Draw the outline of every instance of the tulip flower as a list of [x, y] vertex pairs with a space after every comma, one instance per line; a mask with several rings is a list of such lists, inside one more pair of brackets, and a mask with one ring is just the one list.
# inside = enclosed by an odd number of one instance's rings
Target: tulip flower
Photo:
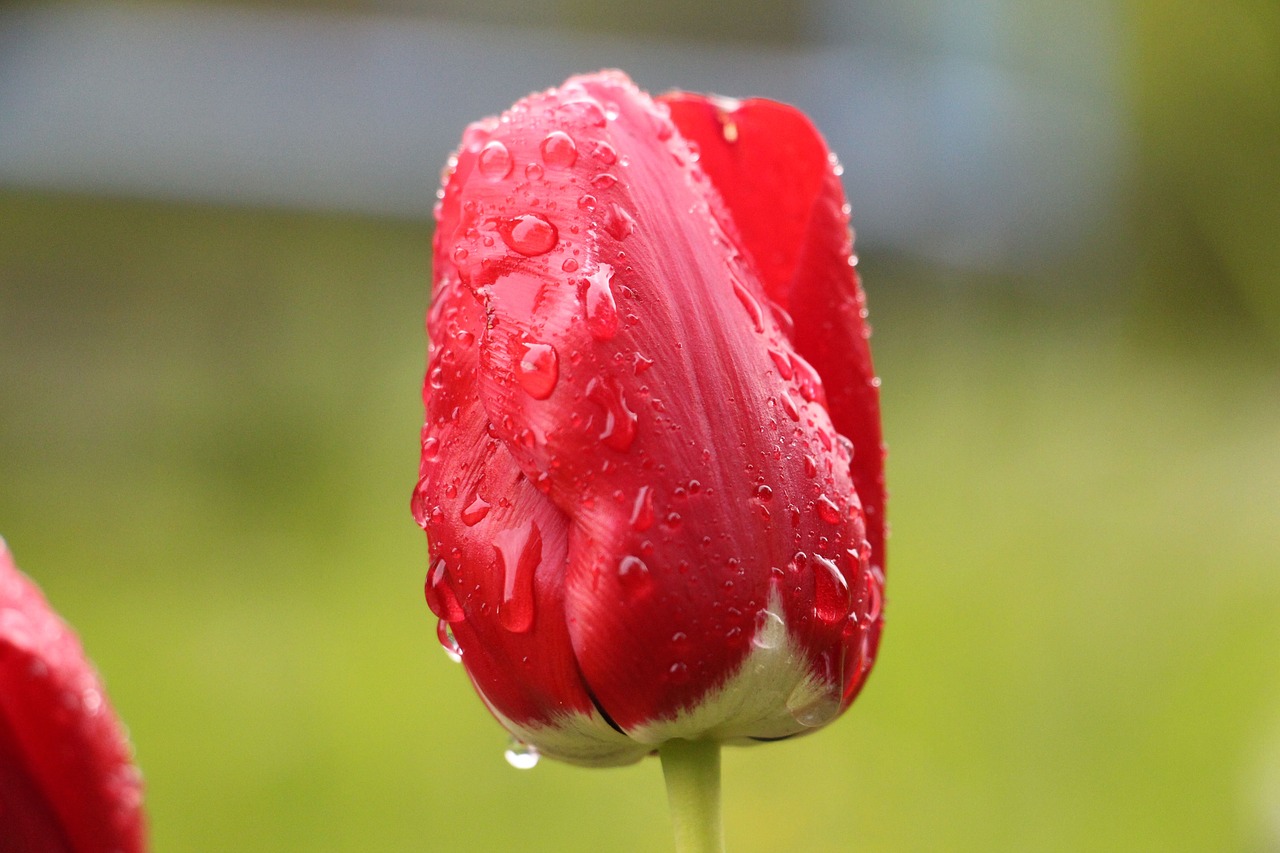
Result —
[[147, 848], [139, 775], [133, 764], [128, 739], [108, 702], [100, 679], [73, 632], [50, 607], [37, 587], [18, 571], [4, 543], [0, 539], [0, 850], [22, 853], [139, 853]]
[[486, 706], [519, 742], [544, 755], [590, 767], [625, 764], [657, 751], [674, 767], [687, 755], [714, 770], [719, 744], [770, 741], [808, 732], [833, 720], [854, 701], [874, 661], [880, 635], [884, 556], [884, 488], [878, 397], [839, 166], [808, 119], [793, 107], [765, 100], [734, 101], [679, 92], [652, 100], [619, 72], [603, 72], [524, 99], [500, 116], [470, 125], [444, 172], [437, 217], [420, 478], [412, 506], [432, 550], [425, 591], [443, 643], [461, 661]]

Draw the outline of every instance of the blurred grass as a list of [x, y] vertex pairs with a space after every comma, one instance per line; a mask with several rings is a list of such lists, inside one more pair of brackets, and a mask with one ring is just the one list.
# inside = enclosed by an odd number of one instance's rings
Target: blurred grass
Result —
[[[501, 760], [505, 737], [440, 650], [421, 593], [426, 548], [406, 509], [415, 468], [430, 236], [420, 224], [6, 193], [0, 195], [0, 533], [83, 638], [131, 729], [146, 776], [156, 851], [668, 850], [664, 793], [657, 764], [593, 772], [547, 763], [522, 774]], [[958, 283], [890, 259], [865, 256], [891, 456], [890, 622], [881, 661], [865, 694], [844, 721], [809, 738], [726, 756], [726, 813], [730, 850], [1280, 850], [1280, 651], [1280, 377], [1268, 355], [1234, 339], [1151, 334], [1141, 304], [1110, 297], [1108, 285]]]

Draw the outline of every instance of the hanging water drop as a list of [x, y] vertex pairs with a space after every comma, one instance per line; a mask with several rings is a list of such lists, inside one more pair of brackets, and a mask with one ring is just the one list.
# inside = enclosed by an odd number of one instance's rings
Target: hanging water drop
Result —
[[437, 626], [437, 637], [446, 656], [454, 663], [461, 663], [463, 655], [462, 651], [453, 633], [449, 623], [443, 619], [439, 619]]
[[539, 763], [540, 755], [536, 748], [531, 745], [524, 743], [512, 737], [504, 753], [504, 757], [508, 764], [517, 770], [531, 770]]

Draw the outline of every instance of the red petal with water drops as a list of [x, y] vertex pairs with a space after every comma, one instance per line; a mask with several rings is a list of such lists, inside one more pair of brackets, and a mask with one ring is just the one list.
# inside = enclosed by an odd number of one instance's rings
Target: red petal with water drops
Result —
[[[866, 571], [865, 528], [846, 449], [831, 422], [821, 380], [788, 336], [718, 194], [665, 114], [621, 75], [609, 73], [574, 79], [559, 89], [523, 100], [501, 117], [469, 131], [443, 199], [436, 257], [450, 265], [443, 278], [474, 301], [481, 415], [459, 431], [457, 462], [442, 463], [475, 473], [475, 447], [495, 437], [537, 495], [544, 495], [568, 523], [563, 568], [546, 558], [548, 531], [538, 522], [544, 552], [535, 579], [564, 570], [562, 613], [576, 660], [591, 695], [616, 724], [628, 731], [693, 710], [738, 671], [751, 648], [751, 636], [771, 598], [777, 599], [790, 635], [839, 698], [842, 636]], [[419, 516], [430, 515], [443, 483], [427, 472]], [[540, 518], [518, 509], [503, 523], [506, 530]], [[465, 621], [501, 622], [492, 608]], [[427, 431], [443, 459], [447, 436]], [[444, 389], [471, 381], [445, 374]], [[556, 602], [535, 606], [534, 625]], [[521, 668], [509, 666], [505, 677], [523, 680]], [[431, 372], [448, 357], [433, 350]], [[444, 412], [431, 395], [428, 412]], [[479, 553], [467, 568], [482, 571]]]
[[[487, 321], [484, 302], [459, 280], [458, 266], [467, 263], [467, 250], [452, 239], [465, 210], [460, 191], [472, 178], [487, 181], [510, 173], [511, 159], [505, 148], [490, 144], [488, 124], [469, 127], [458, 160], [447, 169], [435, 245], [433, 303], [427, 322], [431, 348], [424, 393], [426, 411], [419, 483], [414, 498], [414, 515], [427, 532], [433, 557], [426, 581], [427, 601], [440, 622], [441, 641], [458, 653], [481, 696], [495, 713], [524, 729], [554, 726], [569, 713], [591, 718], [600, 731], [601, 743], [585, 745], [579, 753], [557, 756], [594, 764], [610, 754], [612, 730], [596, 712], [577, 665], [564, 618], [564, 580], [570, 519], [519, 470], [509, 447], [500, 440], [479, 398], [480, 358]], [[543, 400], [553, 391], [558, 365], [554, 351], [535, 343], [521, 348], [517, 373], [524, 394]], [[502, 244], [531, 238], [516, 216], [503, 220], [500, 229], [514, 222]]]
[[[847, 205], [839, 177], [839, 167], [818, 131], [804, 114], [789, 105], [758, 99], [740, 101], [676, 92], [661, 98], [681, 134], [699, 146], [701, 166], [719, 191], [771, 299], [789, 313], [793, 325], [790, 336], [797, 351], [820, 375], [833, 425], [854, 445], [851, 473], [866, 515], [873, 589], [858, 593], [860, 605], [875, 616], [849, 636], [846, 702], [851, 701], [868, 672], [878, 644], [885, 550], [884, 475], [878, 383], [872, 365], [864, 294], [858, 279]], [[861, 590], [862, 578], [849, 578], [850, 585]]]
[[101, 682], [71, 629], [54, 613], [36, 586], [18, 571], [4, 543], [0, 539], [0, 849], [37, 853], [129, 853], [146, 850], [145, 823], [141, 805], [141, 784], [123, 728], [110, 707]]

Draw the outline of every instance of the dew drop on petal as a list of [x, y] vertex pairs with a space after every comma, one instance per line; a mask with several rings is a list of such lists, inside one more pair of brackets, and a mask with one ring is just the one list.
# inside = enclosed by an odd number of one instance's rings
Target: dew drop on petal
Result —
[[619, 562], [617, 571], [620, 584], [627, 593], [633, 596], [646, 592], [652, 587], [652, 580], [648, 566], [641, 558], [634, 555], [629, 555], [622, 558]]
[[758, 333], [763, 333], [764, 329], [762, 309], [755, 297], [747, 290], [743, 284], [735, 279], [733, 283], [733, 290], [736, 297], [747, 311], [753, 325], [754, 330]]
[[797, 354], [792, 353], [790, 359], [801, 396], [808, 402], [818, 402], [825, 406], [825, 400], [820, 376], [814, 367]]
[[598, 270], [586, 278], [586, 290], [584, 298], [585, 317], [589, 331], [596, 340], [610, 340], [617, 332], [619, 319], [615, 300], [611, 286], [613, 268], [607, 264], [601, 264]]
[[512, 737], [504, 753], [504, 757], [508, 764], [514, 768], [521, 770], [531, 770], [538, 764], [540, 756], [536, 748]]
[[520, 526], [500, 532], [494, 538], [493, 546], [503, 577], [503, 587], [502, 600], [499, 606], [499, 620], [504, 628], [515, 633], [522, 633], [531, 627], [534, 616], [534, 576], [542, 558], [542, 539], [537, 523], [528, 522]]
[[557, 130], [548, 134], [540, 144], [540, 152], [545, 165], [555, 168], [567, 168], [573, 165], [577, 157], [577, 146], [573, 139], [565, 132]]
[[544, 174], [543, 166], [535, 162], [527, 164], [524, 171], [526, 178], [532, 181], [536, 181], [541, 180]]
[[477, 494], [472, 502], [465, 508], [461, 511], [461, 519], [466, 526], [473, 526], [477, 524], [487, 516], [492, 505]]
[[608, 207], [604, 222], [604, 228], [615, 240], [624, 240], [633, 233], [635, 228], [635, 221], [629, 212], [616, 203], [611, 203]]
[[690, 678], [687, 664], [679, 661], [672, 664], [668, 669], [667, 680], [673, 684], [683, 684], [688, 682]]
[[794, 422], [799, 422], [800, 417], [797, 405], [792, 397], [784, 391], [779, 395], [779, 403], [785, 414]]
[[751, 641], [753, 646], [762, 649], [772, 649], [777, 647], [785, 640], [785, 623], [782, 616], [769, 609], [761, 610], [756, 619], [755, 628]]
[[803, 684], [792, 693], [787, 702], [787, 709], [797, 723], [810, 728], [820, 727], [830, 722], [838, 716], [840, 709], [842, 696], [838, 689], [825, 690], [814, 698]]
[[554, 347], [549, 344], [543, 344], [526, 342], [522, 344], [524, 351], [518, 366], [517, 380], [521, 387], [534, 399], [543, 400], [549, 397], [557, 384], [559, 373], [559, 363], [558, 354]]
[[788, 381], [793, 377], [794, 373], [789, 356], [785, 353], [778, 349], [770, 348], [769, 354], [782, 380]]
[[641, 532], [649, 529], [654, 524], [653, 490], [650, 486], [646, 485], [640, 488], [634, 502], [630, 519], [630, 524], [633, 529]]
[[846, 618], [851, 610], [852, 602], [847, 582], [833, 561], [821, 555], [816, 554], [812, 556], [816, 565], [814, 571], [814, 614], [820, 622], [829, 625], [835, 624]]
[[637, 430], [637, 416], [629, 407], [620, 387], [615, 387], [613, 391], [604, 391], [595, 395], [605, 410], [605, 425], [598, 438], [607, 445], [618, 452], [626, 452], [634, 441]]
[[841, 513], [839, 507], [828, 497], [823, 493], [816, 501], [818, 513], [822, 520], [830, 524], [836, 524], [840, 522], [841, 518]]
[[512, 158], [507, 148], [501, 141], [492, 140], [483, 147], [478, 158], [478, 169], [483, 176], [492, 181], [498, 181], [508, 176], [512, 169]]
[[539, 214], [525, 214], [506, 221], [499, 226], [499, 231], [505, 244], [514, 251], [527, 257], [543, 255], [555, 247], [558, 241], [558, 232], [555, 226]]

